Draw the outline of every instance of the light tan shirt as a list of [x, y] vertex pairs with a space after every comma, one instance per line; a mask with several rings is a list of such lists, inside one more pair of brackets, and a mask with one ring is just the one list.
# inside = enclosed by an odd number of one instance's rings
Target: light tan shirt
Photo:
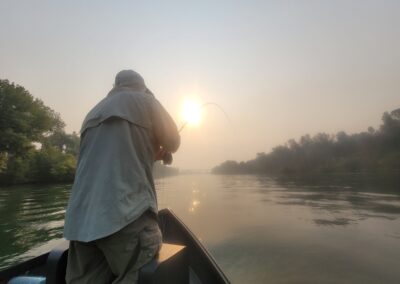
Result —
[[86, 117], [82, 125], [80, 153], [76, 174], [66, 214], [64, 233], [65, 239], [87, 242], [108, 236], [116, 232], [135, 220], [144, 212], [149, 209], [157, 213], [157, 202], [152, 173], [155, 152], [161, 146], [168, 151], [175, 152], [180, 145], [180, 137], [175, 123], [163, 107], [152, 95], [142, 92], [136, 92], [124, 87], [112, 90], [109, 95], [95, 106]]

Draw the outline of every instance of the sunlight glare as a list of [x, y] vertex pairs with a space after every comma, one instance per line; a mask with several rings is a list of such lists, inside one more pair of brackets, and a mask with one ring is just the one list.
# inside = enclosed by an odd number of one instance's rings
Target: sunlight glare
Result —
[[184, 121], [192, 125], [198, 125], [200, 124], [201, 116], [201, 106], [198, 102], [194, 101], [190, 101], [188, 100], [183, 104], [182, 115]]

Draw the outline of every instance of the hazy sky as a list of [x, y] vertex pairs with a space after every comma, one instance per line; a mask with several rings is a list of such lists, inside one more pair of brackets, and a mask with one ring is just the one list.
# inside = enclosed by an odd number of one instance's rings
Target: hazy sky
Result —
[[312, 134], [323, 131], [332, 134], [342, 130], [351, 133], [363, 131], [369, 126], [379, 127], [382, 112], [400, 108], [400, 1], [215, 1], [80, 1], [2, 0], [0, 4], [0, 77], [22, 85], [60, 114], [66, 123], [68, 132], [78, 131], [85, 115], [112, 87], [115, 74], [122, 69], [134, 69], [143, 75], [148, 86], [176, 120], [179, 126], [183, 123], [180, 113], [184, 97], [196, 97], [202, 102], [214, 102], [223, 107], [230, 117], [230, 123], [216, 107], [204, 109], [202, 124], [197, 127], [188, 127], [182, 133], [182, 145], [175, 157], [175, 165], [182, 168], [202, 169], [214, 166], [227, 159], [246, 160], [253, 158], [257, 152], [268, 152], [275, 146], [307, 133]]

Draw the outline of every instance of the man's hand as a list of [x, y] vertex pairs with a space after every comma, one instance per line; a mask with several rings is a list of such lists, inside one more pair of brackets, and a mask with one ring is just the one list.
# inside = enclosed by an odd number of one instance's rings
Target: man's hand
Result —
[[156, 154], [155, 153], [154, 161], [162, 160], [164, 155], [166, 154], [166, 152], [161, 146]]
[[156, 154], [154, 159], [155, 161], [162, 160], [164, 165], [168, 165], [172, 164], [173, 158], [171, 153], [167, 151], [160, 147], [160, 148]]
[[172, 164], [173, 158], [172, 153], [170, 152], [166, 152], [163, 157], [163, 159], [162, 157], [163, 163], [164, 165], [168, 165]]

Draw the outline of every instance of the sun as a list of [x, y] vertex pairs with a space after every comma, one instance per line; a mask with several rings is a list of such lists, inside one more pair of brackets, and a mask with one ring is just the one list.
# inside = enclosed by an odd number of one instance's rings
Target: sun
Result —
[[188, 100], [184, 102], [182, 110], [182, 117], [185, 123], [187, 123], [191, 125], [199, 125], [201, 120], [201, 105], [197, 102], [193, 100]]

